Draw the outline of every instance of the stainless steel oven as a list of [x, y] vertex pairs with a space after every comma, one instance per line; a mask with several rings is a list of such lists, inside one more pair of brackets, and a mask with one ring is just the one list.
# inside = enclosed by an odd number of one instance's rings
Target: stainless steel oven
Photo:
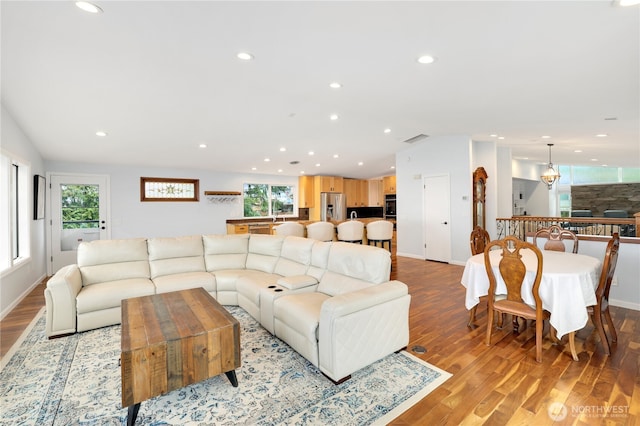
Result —
[[384, 211], [385, 218], [390, 219], [395, 219], [396, 217], [396, 195], [394, 194], [386, 194], [385, 197], [385, 213]]

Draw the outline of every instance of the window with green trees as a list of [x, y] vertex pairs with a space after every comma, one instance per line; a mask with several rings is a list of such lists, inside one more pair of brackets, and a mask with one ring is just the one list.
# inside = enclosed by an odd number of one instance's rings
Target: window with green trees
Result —
[[63, 229], [95, 228], [99, 227], [99, 185], [81, 185], [63, 184], [61, 188], [62, 217]]
[[244, 184], [243, 196], [244, 204], [244, 217], [292, 216], [294, 211], [294, 191], [295, 187], [287, 185], [249, 184]]

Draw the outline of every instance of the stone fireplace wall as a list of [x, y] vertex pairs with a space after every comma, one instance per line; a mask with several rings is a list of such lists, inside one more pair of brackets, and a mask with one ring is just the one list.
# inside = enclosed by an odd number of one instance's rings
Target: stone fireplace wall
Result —
[[627, 183], [623, 184], [576, 185], [571, 187], [571, 205], [572, 210], [591, 210], [594, 216], [603, 216], [605, 210], [623, 210], [627, 211], [629, 217], [633, 217], [634, 213], [640, 212], [640, 183]]

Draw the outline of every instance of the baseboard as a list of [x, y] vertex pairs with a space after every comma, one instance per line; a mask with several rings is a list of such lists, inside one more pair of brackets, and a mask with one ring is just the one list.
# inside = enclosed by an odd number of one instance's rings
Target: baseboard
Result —
[[621, 300], [611, 299], [610, 297], [609, 301], [609, 305], [624, 308], [637, 311], [640, 311], [640, 304], [635, 303], [631, 303], [627, 301]]
[[36, 282], [32, 284], [15, 300], [5, 309], [0, 313], [0, 320], [3, 320], [22, 300], [37, 286], [46, 278], [46, 274], [40, 277]]
[[419, 256], [414, 254], [409, 253], [405, 253], [397, 252], [396, 255], [399, 256], [411, 258], [421, 260], [425, 260], [424, 257]]

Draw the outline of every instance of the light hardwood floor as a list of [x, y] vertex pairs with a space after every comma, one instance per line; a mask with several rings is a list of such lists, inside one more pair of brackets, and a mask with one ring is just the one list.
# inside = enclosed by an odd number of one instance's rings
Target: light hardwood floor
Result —
[[[552, 345], [545, 335], [542, 364], [535, 361], [534, 329], [530, 326], [515, 336], [508, 327], [500, 331], [495, 329], [492, 347], [485, 346], [486, 310], [479, 306], [475, 328], [467, 328], [468, 314], [464, 306], [464, 289], [460, 283], [463, 267], [393, 256], [392, 277], [408, 284], [412, 298], [410, 313], [410, 342], [408, 350], [418, 345], [426, 348], [426, 354], [413, 354], [453, 374], [450, 379], [394, 421], [392, 425], [456, 425], [461, 424], [512, 425], [543, 425], [560, 424], [589, 425], [640, 425], [640, 312], [614, 307], [612, 313], [618, 334], [618, 343], [612, 347], [612, 357], [605, 356], [591, 324], [579, 333], [576, 340], [579, 362], [573, 362], [567, 345]], [[0, 323], [2, 356], [44, 304], [42, 283]], [[566, 419], [554, 422], [548, 412], [550, 407], [566, 407]]]

